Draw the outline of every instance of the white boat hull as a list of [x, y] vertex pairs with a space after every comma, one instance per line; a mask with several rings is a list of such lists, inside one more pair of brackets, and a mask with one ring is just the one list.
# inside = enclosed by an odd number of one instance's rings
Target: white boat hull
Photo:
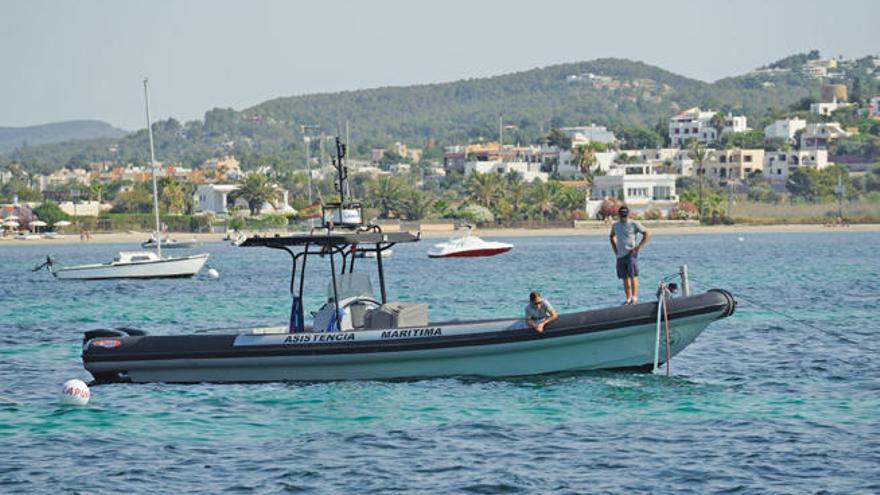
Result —
[[198, 273], [207, 261], [209, 254], [200, 254], [191, 256], [170, 258], [154, 261], [123, 263], [111, 263], [58, 268], [52, 270], [53, 275], [59, 279], [70, 279], [87, 280], [125, 278], [160, 278], [191, 277]]
[[[644, 323], [634, 326], [548, 338], [538, 338], [497, 344], [443, 347], [434, 349], [375, 352], [359, 352], [316, 355], [293, 355], [180, 359], [157, 359], [130, 361], [89, 362], [87, 368], [95, 376], [124, 369], [129, 380], [136, 382], [240, 382], [405, 379], [458, 376], [509, 377], [572, 371], [649, 367], [653, 364], [656, 342], [656, 325]], [[713, 321], [727, 315], [722, 311], [676, 319], [672, 324], [670, 354], [674, 356], [683, 350]], [[485, 326], [507, 326], [509, 332], [532, 332], [523, 326], [522, 320], [505, 322], [480, 323], [442, 326], [443, 334], [473, 334]], [[236, 347], [241, 350], [240, 343], [267, 341], [276, 342], [295, 334], [253, 336], [244, 334], [236, 337]], [[666, 361], [665, 336], [661, 341], [660, 362]], [[253, 343], [251, 348], [256, 353], [261, 344]]]
[[446, 242], [437, 244], [428, 250], [428, 257], [433, 258], [485, 257], [494, 256], [500, 254], [505, 253], [513, 248], [513, 244], [491, 241], [487, 241], [475, 236], [468, 235], [460, 238], [454, 238]]
[[[189, 249], [201, 246], [201, 241], [195, 239], [190, 240], [184, 240], [180, 241], [176, 240], [163, 240], [161, 245], [162, 249]], [[157, 249], [157, 243], [148, 241], [140, 244], [143, 249]]]

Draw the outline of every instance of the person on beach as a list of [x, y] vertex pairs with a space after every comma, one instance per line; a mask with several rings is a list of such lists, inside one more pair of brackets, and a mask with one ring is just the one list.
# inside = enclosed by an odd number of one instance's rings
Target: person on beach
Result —
[[551, 304], [547, 301], [542, 299], [540, 294], [536, 291], [530, 292], [530, 302], [525, 309], [525, 318], [527, 325], [539, 333], [543, 333], [545, 326], [556, 320], [558, 316]]
[[[619, 221], [612, 225], [610, 236], [611, 247], [617, 258], [616, 270], [618, 278], [622, 280], [626, 297], [625, 305], [636, 304], [638, 299], [638, 293], [639, 287], [637, 258], [639, 253], [650, 238], [649, 232], [639, 222], [628, 219], [629, 213], [628, 207], [623, 206], [618, 209]], [[641, 234], [641, 240], [637, 239], [638, 234]]]

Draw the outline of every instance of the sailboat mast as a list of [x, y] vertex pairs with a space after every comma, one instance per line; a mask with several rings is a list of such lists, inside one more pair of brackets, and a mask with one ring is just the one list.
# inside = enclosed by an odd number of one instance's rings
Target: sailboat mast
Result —
[[153, 134], [152, 132], [150, 110], [149, 105], [148, 82], [148, 78], [144, 78], [143, 82], [144, 86], [147, 127], [149, 140], [152, 176], [153, 200], [154, 211], [155, 217], [157, 255], [161, 258], [162, 254], [161, 249], [161, 235], [157, 188], [156, 165]]

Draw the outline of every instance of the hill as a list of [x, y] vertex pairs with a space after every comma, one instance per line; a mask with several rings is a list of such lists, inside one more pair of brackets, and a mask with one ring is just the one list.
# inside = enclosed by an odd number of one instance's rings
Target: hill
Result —
[[[817, 96], [820, 83], [793, 71], [785, 74], [752, 73], [711, 83], [693, 80], [641, 62], [608, 58], [586, 62], [557, 65], [492, 77], [435, 84], [382, 88], [277, 98], [240, 111], [216, 108], [207, 112], [203, 121], [181, 123], [173, 119], [155, 123], [158, 159], [195, 164], [218, 153], [233, 152], [242, 157], [273, 156], [276, 164], [303, 163], [301, 125], [318, 124], [329, 134], [342, 133], [346, 120], [350, 120], [354, 155], [367, 156], [371, 147], [400, 141], [421, 147], [428, 138], [439, 145], [481, 139], [497, 139], [499, 113], [506, 124], [515, 126], [504, 133], [509, 142], [532, 143], [555, 127], [594, 123], [620, 130], [627, 128], [665, 129], [666, 119], [680, 109], [697, 106], [745, 114], [753, 128], [758, 128], [761, 119], [808, 96]], [[95, 160], [144, 162], [146, 155], [146, 131], [141, 130], [111, 142], [105, 139], [75, 141], [28, 147], [0, 157], [0, 166], [14, 159], [30, 170], [39, 171]]]
[[126, 131], [116, 128], [105, 122], [90, 120], [78, 120], [23, 127], [0, 127], [0, 153], [12, 151], [17, 148], [73, 140], [100, 138], [120, 138], [126, 135]]

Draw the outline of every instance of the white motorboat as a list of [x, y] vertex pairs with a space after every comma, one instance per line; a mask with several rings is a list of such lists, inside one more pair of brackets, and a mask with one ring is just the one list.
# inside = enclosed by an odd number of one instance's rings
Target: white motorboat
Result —
[[[371, 259], [377, 259], [377, 254], [375, 251], [361, 250], [356, 250], [354, 255], [358, 258]], [[394, 253], [392, 249], [388, 249], [382, 253], [382, 257], [386, 259], [392, 257]]]
[[110, 263], [90, 264], [55, 268], [53, 259], [49, 258], [44, 264], [57, 279], [76, 279], [80, 280], [97, 279], [140, 278], [166, 278], [191, 277], [198, 273], [207, 261], [210, 254], [200, 254], [182, 257], [161, 257], [156, 253], [148, 251], [120, 251]]
[[504, 253], [513, 248], [512, 244], [490, 241], [486, 241], [477, 236], [471, 235], [469, 226], [463, 235], [451, 238], [446, 242], [436, 244], [427, 252], [430, 258], [476, 257], [482, 257], [493, 256]]
[[[181, 240], [170, 238], [165, 238], [161, 240], [161, 245], [163, 249], [186, 249], [198, 247], [202, 244], [198, 239], [194, 238], [187, 240]], [[141, 243], [141, 247], [145, 249], [157, 249], [159, 243], [156, 239], [155, 232], [147, 241]]]
[[[191, 277], [198, 273], [205, 264], [209, 256], [207, 253], [180, 257], [166, 257], [162, 255], [163, 243], [158, 235], [154, 234], [156, 253], [145, 251], [121, 251], [110, 263], [89, 264], [56, 268], [51, 257], [47, 257], [47, 261], [33, 270], [37, 271], [45, 266], [57, 279], [76, 279], [85, 280], [131, 278], [164, 278]], [[156, 164], [152, 128], [149, 107], [148, 82], [145, 78], [144, 87], [146, 113], [152, 169], [153, 202], [156, 233], [160, 230], [156, 173]]]
[[230, 244], [234, 246], [240, 246], [247, 238], [247, 236], [243, 233], [237, 233], [231, 236], [230, 237]]
[[[690, 296], [684, 283], [684, 297], [672, 298], [665, 289], [659, 301], [591, 310], [565, 310], [539, 334], [521, 319], [507, 315], [479, 321], [430, 321], [427, 305], [387, 301], [382, 254], [399, 242], [419, 242], [420, 236], [405, 232], [384, 233], [378, 225], [341, 228], [326, 224], [307, 235], [249, 237], [241, 247], [261, 246], [288, 252], [292, 261], [290, 288], [293, 297], [288, 325], [186, 335], [151, 335], [133, 328], [89, 330], [83, 335], [83, 365], [98, 382], [236, 382], [401, 379], [458, 376], [508, 377], [570, 371], [610, 369], [654, 370], [687, 347], [713, 321], [733, 315], [737, 303], [729, 292], [718, 289]], [[311, 325], [305, 325], [303, 301], [305, 282], [307, 260], [328, 262], [329, 274], [326, 302], [316, 311]], [[355, 270], [356, 251], [375, 251], [380, 295], [374, 295], [368, 273]], [[338, 202], [324, 208], [350, 209], [344, 194], [343, 148], [337, 139]], [[661, 314], [667, 315], [668, 331], [661, 339]]]

